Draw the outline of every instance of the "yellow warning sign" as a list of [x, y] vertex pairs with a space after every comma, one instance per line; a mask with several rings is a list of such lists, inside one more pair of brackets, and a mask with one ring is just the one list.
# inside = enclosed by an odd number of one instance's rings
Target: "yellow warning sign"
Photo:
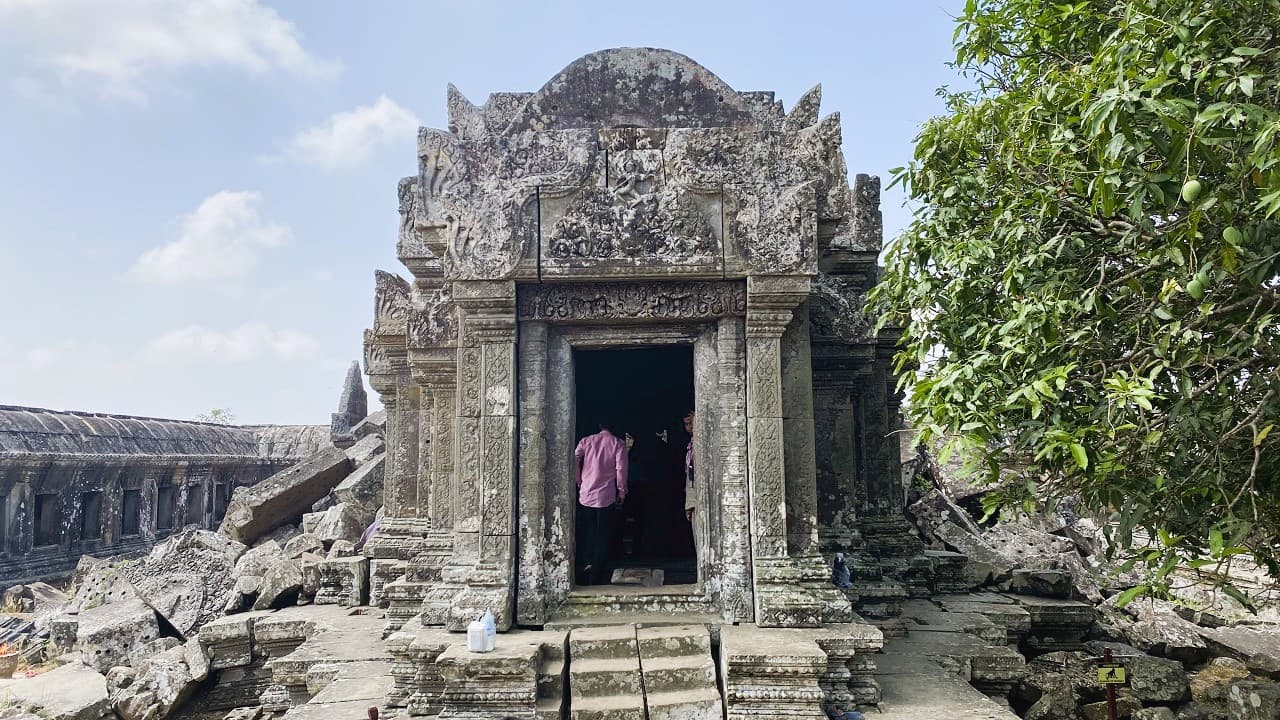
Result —
[[1127, 679], [1125, 668], [1119, 664], [1100, 665], [1097, 670], [1099, 684], [1125, 684]]

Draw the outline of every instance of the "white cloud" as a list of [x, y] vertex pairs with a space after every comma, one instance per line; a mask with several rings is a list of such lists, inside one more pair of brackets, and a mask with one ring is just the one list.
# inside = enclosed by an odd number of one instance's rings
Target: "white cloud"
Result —
[[229, 67], [255, 74], [277, 69], [299, 76], [311, 78], [334, 76], [342, 70], [340, 62], [317, 59], [304, 49], [295, 26], [255, 0], [0, 0], [0, 39], [23, 54], [31, 71], [50, 73], [66, 87], [82, 82], [100, 87], [102, 94], [145, 103], [144, 81], [147, 74], [193, 67]]
[[156, 365], [181, 365], [199, 361], [214, 361], [230, 363], [251, 361], [266, 357], [289, 359], [300, 359], [313, 356], [319, 349], [318, 341], [306, 333], [293, 329], [273, 329], [261, 322], [250, 322], [225, 331], [216, 330], [200, 325], [191, 325], [173, 330], [150, 341], [143, 349], [144, 358]]
[[221, 191], [205, 198], [194, 212], [183, 219], [180, 235], [177, 239], [146, 251], [130, 270], [134, 277], [145, 282], [160, 284], [172, 284], [196, 280], [220, 280], [244, 276], [255, 266], [259, 250], [277, 247], [289, 241], [292, 231], [286, 226], [265, 221], [259, 210], [262, 200], [259, 193], [247, 191]]
[[22, 374], [37, 373], [55, 370], [63, 371], [75, 368], [85, 357], [101, 358], [109, 349], [103, 344], [95, 342], [85, 342], [75, 339], [62, 339], [52, 344], [20, 346], [14, 341], [0, 337], [0, 371], [7, 373], [14, 372]]
[[367, 160], [375, 146], [412, 140], [416, 135], [420, 122], [414, 114], [385, 96], [381, 96], [372, 104], [357, 107], [353, 110], [336, 113], [320, 125], [301, 131], [286, 144], [278, 157], [268, 160], [285, 159], [302, 164], [331, 169], [353, 167]]

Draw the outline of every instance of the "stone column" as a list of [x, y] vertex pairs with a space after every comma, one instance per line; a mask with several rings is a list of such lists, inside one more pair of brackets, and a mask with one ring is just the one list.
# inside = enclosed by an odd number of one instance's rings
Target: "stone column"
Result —
[[[427, 528], [427, 519], [421, 515], [418, 500], [418, 463], [421, 390], [413, 384], [406, 364], [402, 372], [387, 373], [370, 373], [370, 384], [377, 391], [386, 412], [385, 453], [383, 483], [384, 513], [375, 536], [366, 544], [365, 555], [378, 560], [408, 561], [423, 549], [423, 541]], [[377, 590], [393, 576], [401, 574], [403, 566], [391, 573], [386, 564], [375, 563], [381, 572]]]
[[747, 470], [747, 413], [745, 365], [746, 347], [744, 320], [739, 317], [720, 320], [717, 324], [717, 340], [719, 395], [720, 404], [716, 419], [719, 424], [720, 481], [722, 514], [720, 539], [722, 563], [721, 593], [724, 616], [728, 622], [751, 622], [754, 617], [754, 598], [750, 558], [752, 528], [749, 521]]
[[815, 458], [813, 385], [807, 303], [800, 303], [781, 339], [782, 406], [784, 426], [785, 464], [788, 553], [793, 556], [817, 555], [817, 492]]
[[815, 456], [818, 497], [819, 544], [824, 552], [848, 551], [856, 532], [856, 478], [854, 405], [852, 399], [854, 380], [836, 373], [824, 373], [814, 379]]
[[500, 629], [510, 629], [514, 616], [515, 544], [515, 457], [517, 440], [515, 430], [516, 375], [515, 286], [513, 282], [470, 281], [454, 283], [454, 296], [463, 326], [458, 353], [458, 481], [455, 508], [455, 559], [443, 572], [444, 581], [466, 586], [454, 600], [445, 623], [449, 630], [464, 630], [467, 623], [487, 610], [493, 611]]
[[[794, 311], [809, 294], [808, 277], [753, 277], [748, 278], [747, 367], [748, 477], [750, 494], [753, 564], [755, 583], [756, 624], [765, 627], [813, 627], [825, 622], [846, 622], [853, 618], [849, 600], [825, 582], [825, 569], [816, 551], [816, 523], [808, 522], [814, 534], [792, 553], [788, 547], [788, 471], [798, 475], [792, 481], [792, 497], [816, 495], [812, 457], [787, 460], [787, 452], [813, 453], [812, 425], [793, 425], [793, 435], [807, 428], [808, 436], [789, 446], [787, 436], [782, 365], [782, 338], [793, 320]], [[795, 369], [792, 381], [806, 392], [812, 393], [810, 369]], [[807, 539], [810, 528], [804, 530]]]
[[807, 279], [784, 277], [749, 277], [748, 282], [748, 305], [746, 331], [748, 475], [755, 597], [755, 622], [762, 627], [816, 626], [821, 623], [819, 604], [799, 588], [800, 575], [791, 564], [787, 555], [785, 457], [780, 340], [793, 315], [793, 310], [803, 299], [808, 289]]
[[410, 351], [413, 371], [421, 393], [421, 406], [419, 415], [418, 520], [425, 538], [420, 551], [411, 561], [405, 576], [415, 582], [429, 583], [440, 581], [442, 569], [453, 555], [453, 455], [456, 408], [456, 350], [451, 347]]
[[546, 618], [546, 592], [547, 578], [542, 569], [546, 550], [546, 500], [545, 471], [547, 452], [545, 409], [547, 405], [547, 325], [543, 322], [527, 322], [521, 325], [519, 341], [520, 425], [519, 552], [518, 586], [516, 617], [521, 624], [542, 625]]

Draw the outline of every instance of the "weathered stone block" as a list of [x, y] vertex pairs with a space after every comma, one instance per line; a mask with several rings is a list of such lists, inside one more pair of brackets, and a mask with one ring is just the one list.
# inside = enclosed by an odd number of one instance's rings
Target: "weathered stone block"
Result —
[[368, 582], [368, 560], [363, 557], [356, 556], [352, 557], [322, 560], [318, 563], [319, 577], [319, 589], [315, 596], [316, 604], [335, 604], [351, 607], [363, 605], [367, 598]]
[[1144, 703], [1167, 704], [1181, 703], [1191, 699], [1191, 695], [1188, 677], [1182, 665], [1178, 661], [1146, 656], [1140, 656], [1123, 660], [1129, 672], [1129, 688], [1136, 698]]
[[375, 435], [368, 435], [356, 441], [351, 447], [344, 449], [347, 455], [357, 467], [363, 466], [382, 454], [385, 449], [385, 442], [381, 436]]
[[186, 662], [186, 648], [176, 647], [142, 661], [133, 680], [127, 687], [118, 689], [111, 697], [112, 706], [123, 720], [150, 720], [166, 717], [190, 697], [198, 686]]
[[6, 683], [0, 690], [0, 704], [6, 704], [12, 707], [26, 707], [34, 710], [38, 718], [52, 718], [58, 720], [106, 720], [114, 717], [110, 705], [105, 677], [100, 673], [79, 663], [70, 663], [33, 677]]
[[156, 612], [138, 599], [119, 601], [97, 607], [80, 613], [75, 645], [75, 649], [81, 652], [87, 664], [102, 674], [117, 665], [128, 665], [131, 655], [138, 649], [161, 636]]
[[350, 471], [351, 461], [341, 449], [329, 447], [290, 468], [274, 475], [251, 487], [237, 489], [230, 502], [219, 531], [235, 540], [248, 543], [284, 524], [295, 522], [315, 503], [335, 487]]
[[325, 551], [323, 542], [312, 533], [303, 532], [289, 540], [283, 550], [283, 556], [290, 559], [299, 559], [308, 553], [323, 555]]
[[337, 502], [348, 503], [365, 509], [370, 512], [374, 512], [383, 505], [383, 488], [386, 459], [385, 454], [380, 454], [361, 464], [336, 487], [332, 493]]
[[1017, 569], [1012, 572], [1010, 583], [1010, 591], [1015, 593], [1053, 598], [1070, 599], [1072, 592], [1072, 578], [1070, 573], [1060, 570]]
[[283, 607], [295, 603], [302, 588], [302, 577], [300, 561], [282, 557], [263, 578], [253, 609], [260, 610]]
[[352, 542], [357, 541], [372, 518], [365, 510], [353, 504], [345, 503], [340, 503], [322, 513], [311, 534], [328, 546], [338, 540], [346, 540]]

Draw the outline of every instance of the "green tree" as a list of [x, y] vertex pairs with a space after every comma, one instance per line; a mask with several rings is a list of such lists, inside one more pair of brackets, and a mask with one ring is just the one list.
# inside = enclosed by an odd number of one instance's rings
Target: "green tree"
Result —
[[[1199, 566], [1248, 552], [1275, 573], [1280, 510], [1278, 331], [1280, 272], [1280, 3], [1276, 0], [1093, 0], [1057, 4], [1040, 0], [968, 0], [956, 31], [957, 67], [975, 89], [942, 92], [949, 112], [923, 126], [911, 165], [894, 172], [920, 210], [887, 253], [885, 275], [873, 298], [890, 322], [905, 328], [898, 361], [909, 393], [909, 413], [927, 438], [948, 438], [974, 456], [976, 470], [1000, 486], [1005, 502], [1048, 502], [1074, 495], [1090, 510], [1111, 514], [1111, 551], [1135, 549], [1148, 565], [1149, 588], [1159, 591], [1175, 566]], [[1134, 543], [1136, 530], [1145, 530], [1153, 544]]]
[[198, 422], [202, 422], [229, 425], [234, 423], [236, 418], [229, 408], [217, 408], [215, 407], [208, 412], [197, 415], [195, 419]]

